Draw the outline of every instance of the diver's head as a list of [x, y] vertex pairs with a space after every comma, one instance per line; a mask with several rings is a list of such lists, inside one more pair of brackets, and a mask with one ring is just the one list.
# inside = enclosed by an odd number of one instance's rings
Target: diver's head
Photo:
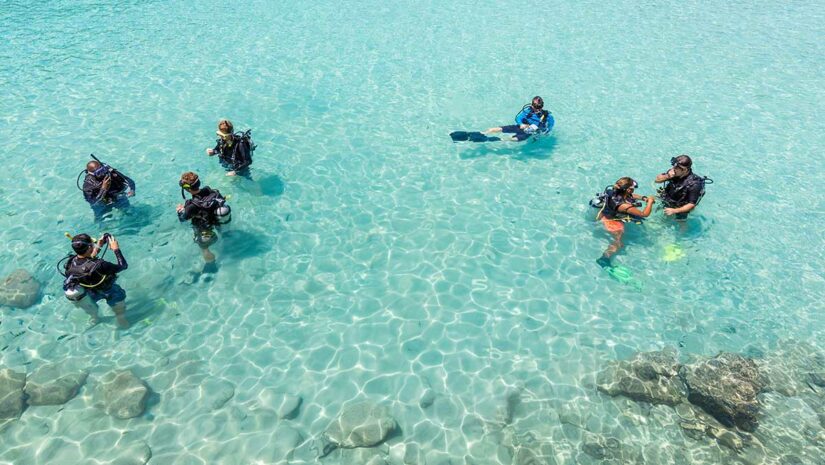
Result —
[[621, 195], [625, 197], [632, 195], [635, 190], [638, 186], [636, 181], [629, 177], [621, 177], [614, 185], [614, 190]]
[[80, 256], [84, 256], [89, 254], [93, 249], [95, 244], [91, 237], [87, 234], [79, 234], [71, 237], [72, 243], [72, 248], [76, 254]]
[[672, 157], [670, 161], [673, 167], [674, 174], [678, 177], [682, 177], [687, 175], [691, 173], [692, 169], [692, 159], [687, 155], [682, 154], [676, 157]]
[[218, 124], [218, 129], [216, 132], [219, 136], [225, 139], [231, 137], [234, 132], [234, 128], [232, 123], [227, 119], [221, 119]]
[[107, 166], [93, 160], [87, 163], [86, 168], [87, 173], [92, 174], [96, 178], [101, 179], [105, 177], [109, 172], [109, 170]]
[[179, 186], [183, 189], [187, 191], [192, 194], [199, 192], [201, 184], [199, 178], [197, 174], [193, 172], [184, 172], [179, 181]]
[[542, 110], [544, 105], [543, 99], [539, 96], [535, 96], [532, 100], [531, 105], [532, 108], [537, 111]]

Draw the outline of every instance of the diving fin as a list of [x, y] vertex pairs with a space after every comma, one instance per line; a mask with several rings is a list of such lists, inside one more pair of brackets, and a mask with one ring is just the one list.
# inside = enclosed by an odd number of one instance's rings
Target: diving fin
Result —
[[475, 142], [482, 142], [497, 141], [501, 139], [497, 138], [489, 138], [484, 134], [480, 132], [476, 131], [472, 132], [462, 131], [455, 131], [449, 134], [453, 142], [462, 142], [466, 141]]
[[454, 142], [467, 141], [468, 139], [468, 133], [465, 131], [455, 131], [451, 133], [450, 132], [450, 136], [453, 141]]

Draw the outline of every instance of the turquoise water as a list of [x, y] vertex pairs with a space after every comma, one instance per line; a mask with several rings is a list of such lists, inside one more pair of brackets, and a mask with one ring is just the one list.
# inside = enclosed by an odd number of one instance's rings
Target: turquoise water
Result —
[[[0, 275], [25, 267], [45, 286], [42, 302], [27, 310], [2, 309], [0, 365], [28, 373], [50, 361], [90, 369], [90, 381], [75, 399], [60, 407], [33, 407], [2, 431], [1, 463], [101, 463], [148, 445], [152, 464], [224, 464], [279, 463], [292, 448], [290, 463], [316, 463], [316, 440], [343, 407], [362, 398], [390, 406], [402, 432], [380, 449], [390, 463], [502, 463], [501, 443], [538, 447], [557, 463], [599, 463], [581, 451], [584, 431], [614, 437], [646, 463], [736, 463], [749, 457], [683, 437], [670, 410], [606, 397], [594, 389], [594, 375], [610, 361], [671, 345], [685, 356], [729, 351], [766, 355], [805, 343], [821, 349], [825, 286], [821, 150], [824, 145], [825, 8], [823, 2], [579, 2], [530, 5], [510, 1], [482, 7], [476, 2], [243, 2], [6, 2], [0, 13], [0, 83], [5, 150], [0, 223]], [[693, 155], [695, 171], [716, 180], [683, 231], [658, 213], [643, 227], [630, 227], [617, 262], [631, 269], [640, 286], [623, 286], [594, 264], [609, 238], [593, 221], [588, 198], [622, 175], [640, 179], [640, 193], [653, 193], [652, 179], [680, 152]], [[87, 330], [87, 316], [64, 299], [53, 264], [70, 249], [63, 232], [105, 232], [116, 233], [131, 267], [118, 280], [126, 291], [131, 330], [117, 333], [108, 309], [104, 323]], [[214, 277], [198, 275], [203, 263], [188, 227], [177, 223], [178, 175], [197, 170], [209, 185], [231, 195], [234, 219], [214, 249], [221, 267]], [[132, 210], [97, 225], [73, 182], [92, 151], [139, 183]], [[537, 93], [557, 119], [552, 137], [523, 145], [452, 144], [448, 132], [509, 124], [514, 114]], [[145, 415], [125, 422], [101, 414], [92, 380], [114, 368], [132, 368], [155, 391]], [[822, 463], [823, 444], [793, 433], [792, 400], [772, 398], [764, 430], [787, 433], [764, 438], [765, 451], [755, 463], [777, 463], [792, 451], [805, 463]], [[257, 145], [251, 180], [227, 178], [204, 149], [213, 145], [215, 124], [225, 116], [239, 129], [252, 128]], [[302, 396], [298, 417], [280, 421], [265, 404], [268, 391]], [[503, 399], [515, 388], [522, 398], [511, 422], [501, 422]], [[321, 463], [364, 463], [354, 456], [332, 454]], [[664, 249], [675, 242], [686, 256], [665, 262]], [[431, 409], [418, 406], [427, 388], [437, 393]], [[213, 399], [234, 388], [234, 396], [217, 409]], [[281, 437], [302, 437], [288, 448]], [[796, 419], [813, 414], [801, 406]]]

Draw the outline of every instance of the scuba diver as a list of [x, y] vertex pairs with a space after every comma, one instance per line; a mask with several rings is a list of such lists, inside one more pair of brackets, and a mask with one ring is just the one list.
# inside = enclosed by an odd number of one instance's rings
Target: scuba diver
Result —
[[[608, 187], [600, 194], [590, 201], [591, 206], [600, 209], [595, 219], [601, 221], [606, 229], [613, 237], [613, 241], [597, 261], [601, 267], [611, 267], [611, 257], [623, 247], [622, 237], [624, 233], [625, 223], [633, 222], [641, 225], [642, 219], [650, 215], [655, 200], [652, 196], [648, 197], [633, 193], [638, 185], [632, 178], [622, 177], [613, 185]], [[647, 202], [643, 210], [638, 210], [641, 205], [641, 201]]]
[[[185, 200], [185, 204], [178, 204], [176, 208], [180, 222], [190, 221], [194, 231], [194, 240], [199, 246], [206, 264], [205, 271], [214, 271], [215, 255], [207, 248], [218, 240], [214, 229], [231, 221], [231, 210], [225, 199], [219, 191], [206, 186], [201, 186], [201, 182], [197, 174], [193, 172], [186, 172], [181, 177], [179, 184], [181, 188], [181, 195]], [[185, 199], [184, 190], [192, 195], [192, 199]]]
[[[119, 171], [101, 161], [92, 154], [93, 160], [87, 163], [86, 170], [79, 173], [76, 184], [83, 193], [85, 200], [90, 204], [95, 216], [95, 221], [100, 220], [102, 216], [113, 208], [126, 208], [130, 206], [128, 198], [135, 195], [135, 184], [133, 180]], [[85, 177], [81, 188], [79, 181], [85, 173]]]
[[[97, 301], [104, 299], [115, 314], [118, 326], [122, 329], [128, 328], [129, 324], [125, 316], [126, 308], [125, 304], [126, 292], [116, 283], [117, 273], [127, 269], [128, 265], [114, 236], [107, 233], [95, 242], [88, 234], [69, 235], [75, 255], [70, 254], [58, 262], [58, 270], [65, 278], [63, 286], [65, 296], [77, 306], [83, 309], [90, 317], [90, 321], [93, 326], [99, 322], [98, 308]], [[97, 257], [105, 255], [106, 249], [100, 254], [103, 248], [112, 248], [118, 263], [111, 263]], [[64, 261], [63, 270], [59, 267]]]
[[672, 166], [667, 172], [659, 174], [655, 179], [655, 183], [666, 183], [664, 187], [658, 190], [658, 194], [663, 202], [665, 216], [675, 216], [677, 220], [685, 220], [690, 212], [697, 206], [705, 192], [705, 185], [714, 183], [711, 179], [699, 176], [692, 172], [692, 159], [687, 155], [680, 155], [670, 160]]
[[[529, 138], [549, 133], [552, 129], [555, 122], [551, 113], [543, 108], [545, 104], [540, 96], [535, 96], [530, 104], [524, 105], [515, 118], [516, 124], [490, 128], [482, 132], [472, 132], [458, 131], [452, 132], [450, 136], [454, 142], [466, 141], [477, 142], [510, 141], [523, 141]], [[504, 138], [496, 137], [488, 137], [488, 134], [497, 134], [495, 133], [513, 134]]]
[[218, 124], [218, 129], [215, 133], [219, 136], [215, 147], [206, 150], [207, 155], [212, 156], [218, 154], [221, 165], [227, 170], [226, 176], [234, 176], [239, 174], [245, 177], [249, 177], [249, 167], [252, 162], [252, 154], [256, 147], [251, 138], [251, 130], [235, 133], [233, 125], [228, 119], [221, 119]]

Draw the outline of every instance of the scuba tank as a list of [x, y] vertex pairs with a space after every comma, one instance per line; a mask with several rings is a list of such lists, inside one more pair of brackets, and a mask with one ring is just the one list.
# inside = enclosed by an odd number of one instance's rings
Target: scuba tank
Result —
[[591, 207], [599, 209], [603, 208], [606, 200], [609, 194], [607, 190], [612, 190], [612, 186], [607, 186], [603, 192], [597, 193], [590, 199], [589, 204]]
[[215, 211], [216, 221], [219, 224], [223, 225], [229, 223], [231, 220], [231, 209], [229, 205], [224, 202], [224, 203], [218, 207]]
[[67, 278], [64, 282], [63, 286], [64, 290], [64, 294], [67, 299], [74, 302], [78, 301], [84, 298], [86, 294], [86, 290], [81, 286], [78, 283], [70, 281], [70, 278]]

